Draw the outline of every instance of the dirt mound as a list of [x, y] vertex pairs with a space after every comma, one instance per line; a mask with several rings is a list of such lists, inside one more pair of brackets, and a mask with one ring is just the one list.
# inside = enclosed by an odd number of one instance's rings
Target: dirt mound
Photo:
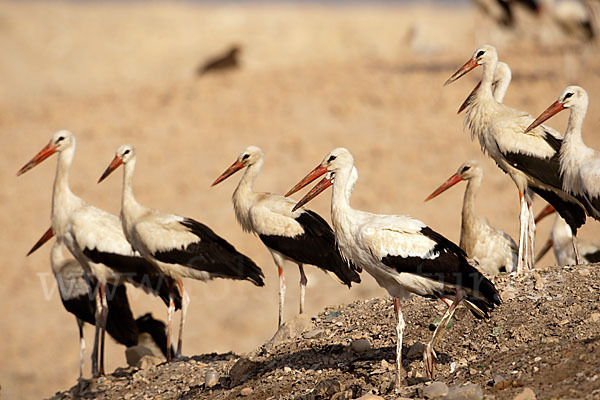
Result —
[[[423, 377], [422, 344], [430, 339], [432, 326], [442, 314], [445, 307], [442, 303], [413, 296], [402, 304], [407, 324], [403, 350], [403, 386], [398, 394], [394, 392], [395, 341], [394, 318], [391, 299], [379, 298], [328, 308], [311, 319], [299, 317], [287, 323], [275, 338], [249, 354], [206, 354], [143, 369], [134, 368], [118, 369], [111, 375], [95, 380], [84, 381], [67, 391], [55, 395], [54, 399], [89, 398], [229, 399], [244, 396], [255, 399], [351, 399], [373, 393], [389, 400], [399, 397], [419, 398], [431, 383]], [[503, 297], [503, 304], [493, 312], [490, 320], [476, 320], [465, 308], [460, 308], [437, 349], [436, 380], [443, 382], [452, 390], [470, 383], [479, 387], [488, 398], [511, 399], [529, 387], [540, 398], [600, 398], [600, 271], [596, 265], [575, 267], [552, 267], [519, 277], [501, 276], [494, 280]], [[204, 384], [209, 371], [216, 371], [220, 377], [213, 387]]]

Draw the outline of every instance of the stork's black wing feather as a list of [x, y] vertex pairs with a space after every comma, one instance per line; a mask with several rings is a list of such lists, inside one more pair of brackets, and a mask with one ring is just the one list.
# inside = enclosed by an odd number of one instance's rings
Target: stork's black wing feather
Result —
[[208, 226], [192, 219], [187, 218], [180, 222], [192, 233], [197, 236], [198, 240], [180, 248], [156, 252], [152, 255], [158, 260], [166, 263], [183, 265], [198, 270], [207, 272], [215, 276], [232, 279], [249, 280], [257, 286], [263, 286], [263, 272], [251, 259], [236, 250], [232, 245], [212, 231]]
[[310, 210], [305, 210], [295, 219], [302, 227], [305, 233], [292, 237], [277, 235], [258, 235], [267, 247], [280, 253], [302, 264], [311, 264], [335, 274], [342, 282], [350, 287], [353, 282], [360, 283], [359, 268], [344, 261], [339, 252], [336, 245], [334, 232], [325, 220], [316, 213]]
[[180, 309], [182, 299], [173, 279], [164, 275], [150, 262], [139, 256], [129, 256], [113, 253], [103, 252], [95, 248], [94, 249], [86, 248], [83, 252], [93, 263], [100, 263], [112, 268], [133, 284], [147, 289], [159, 296], [168, 307], [169, 303], [169, 295], [173, 297], [176, 309]]
[[403, 257], [403, 256], [390, 255], [383, 257], [381, 261], [386, 265], [401, 273], [411, 273], [444, 283], [448, 285], [459, 287], [465, 290], [467, 294], [479, 298], [481, 303], [487, 305], [481, 310], [487, 313], [487, 309], [492, 309], [501, 302], [500, 296], [493, 284], [481, 273], [469, 263], [463, 250], [440, 234], [425, 226], [420, 232], [436, 243], [431, 252], [439, 256], [435, 258], [423, 258], [416, 256]]

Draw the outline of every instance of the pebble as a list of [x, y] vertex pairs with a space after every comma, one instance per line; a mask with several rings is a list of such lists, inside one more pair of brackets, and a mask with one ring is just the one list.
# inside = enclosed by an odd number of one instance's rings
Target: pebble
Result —
[[371, 349], [372, 347], [370, 340], [366, 338], [361, 338], [363, 339], [354, 340], [351, 345], [352, 350], [357, 353], [362, 353], [367, 351]]
[[144, 346], [135, 345], [130, 347], [125, 350], [126, 360], [128, 365], [138, 367], [142, 358], [145, 356], [152, 356], [153, 354], [151, 350]]
[[252, 394], [253, 393], [253, 389], [249, 387], [245, 387], [247, 388], [243, 388], [240, 392], [241, 396], [248, 396]]
[[457, 386], [450, 388], [448, 394], [444, 398], [444, 400], [483, 400], [484, 395], [482, 390], [480, 386], [472, 383], [468, 383], [462, 386]]
[[148, 355], [144, 356], [139, 360], [138, 367], [143, 370], [148, 369], [154, 367], [159, 364], [163, 361], [161, 358], [156, 357], [152, 355]]
[[219, 377], [220, 377], [218, 372], [213, 370], [210, 370], [205, 373], [205, 385], [208, 389], [216, 385], [219, 381]]
[[447, 395], [449, 393], [449, 389], [447, 385], [442, 382], [437, 381], [432, 383], [428, 386], [423, 389], [423, 396], [427, 399], [433, 399], [440, 398]]
[[384, 400], [384, 398], [380, 396], [371, 394], [366, 394], [368, 395], [360, 396], [362, 397], [355, 399], [358, 400]]
[[524, 388], [522, 392], [513, 398], [513, 400], [536, 400], [536, 396], [534, 391], [530, 388]]
[[600, 321], [600, 313], [596, 312], [595, 312], [590, 315], [589, 320], [590, 322], [595, 323], [599, 321]]
[[292, 371], [291, 367], [287, 366], [286, 365], [283, 369], [284, 373], [290, 373]]
[[424, 348], [425, 348], [424, 344], [418, 341], [411, 346], [410, 346], [407, 352], [406, 357], [408, 359], [414, 359], [419, 358], [423, 356]]
[[326, 332], [322, 329], [315, 329], [304, 333], [304, 335], [303, 335], [305, 339], [316, 339], [322, 337], [324, 332]]

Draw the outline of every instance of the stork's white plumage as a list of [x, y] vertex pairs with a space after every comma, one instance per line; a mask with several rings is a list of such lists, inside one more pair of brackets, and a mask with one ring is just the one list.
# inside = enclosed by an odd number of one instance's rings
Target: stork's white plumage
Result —
[[[127, 239], [138, 252], [166, 275], [175, 280], [183, 299], [177, 353], [181, 356], [182, 346], [182, 337], [189, 298], [183, 287], [182, 278], [189, 278], [205, 281], [216, 277], [250, 281], [258, 286], [264, 286], [262, 271], [252, 260], [240, 253], [224, 239], [217, 235], [207, 226], [192, 219], [147, 208], [136, 201], [133, 191], [133, 176], [136, 160], [134, 147], [130, 145], [123, 145], [118, 148], [114, 158], [99, 180], [100, 182], [121, 165], [124, 165], [121, 208], [122, 229]], [[170, 347], [171, 326], [174, 308], [172, 303], [169, 308], [167, 335], [167, 347]]]
[[[106, 283], [118, 284], [128, 281], [145, 290], [159, 296], [168, 304], [169, 296], [173, 297], [177, 307], [181, 305], [181, 297], [169, 289], [172, 285], [171, 279], [164, 276], [150, 263], [141, 258], [133, 249], [123, 234], [118, 217], [90, 205], [71, 192], [68, 179], [76, 145], [75, 137], [71, 132], [62, 130], [55, 133], [48, 144], [16, 174], [20, 175], [36, 166], [53, 154], [58, 152], [58, 162], [53, 189], [51, 221], [53, 234], [57, 237], [58, 242], [65, 245], [88, 274], [99, 281], [98, 287], [95, 293], [97, 302], [96, 329], [93, 358], [93, 375], [104, 374], [103, 350], [108, 308], [106, 290]], [[35, 246], [32, 251], [41, 246], [42, 242]], [[98, 367], [98, 354], [101, 362]]]
[[[536, 256], [536, 264], [552, 247], [557, 264], [562, 266], [569, 265], [578, 265], [572, 245], [572, 233], [570, 228], [566, 222], [558, 215], [556, 215], [549, 238]], [[586, 264], [600, 262], [600, 243], [578, 240], [577, 242], [580, 259], [579, 263]], [[536, 224], [546, 216], [551, 214], [555, 211], [551, 205], [549, 205], [541, 211], [536, 218]]]
[[340, 282], [350, 287], [352, 282], [360, 283], [360, 275], [342, 259], [336, 247], [334, 234], [327, 222], [316, 213], [310, 210], [300, 209], [292, 212], [295, 202], [285, 197], [269, 193], [258, 193], [253, 190], [253, 184], [264, 163], [264, 155], [261, 149], [255, 146], [249, 146], [241, 152], [236, 161], [213, 182], [212, 186], [216, 185], [243, 168], [247, 168], [232, 197], [236, 218], [244, 231], [256, 234], [268, 248], [278, 269], [280, 283], [279, 290], [279, 327], [282, 323], [283, 307], [286, 287], [283, 272], [284, 261], [290, 261], [298, 265], [300, 272], [300, 313], [304, 312], [304, 297], [307, 280], [303, 268], [303, 264], [315, 265], [324, 271], [333, 273]]
[[397, 337], [397, 356], [398, 384], [400, 380], [402, 337], [404, 322], [398, 300], [412, 293], [436, 298], [453, 297], [454, 301], [440, 322], [424, 354], [426, 368], [429, 376], [433, 375], [433, 346], [462, 299], [466, 298], [472, 311], [484, 316], [500, 302], [500, 298], [493, 284], [471, 265], [460, 248], [421, 222], [406, 215], [379, 215], [353, 209], [349, 202], [358, 175], [352, 155], [345, 148], [338, 148], [329, 153], [318, 166], [285, 195], [290, 195], [325, 173], [326, 177], [306, 195], [294, 208], [299, 208], [328, 187], [333, 185], [331, 207], [332, 219], [337, 244], [343, 257], [364, 269], [393, 297], [398, 314]]
[[535, 226], [531, 204], [532, 199], [530, 189], [554, 206], [570, 225], [574, 233], [585, 221], [585, 211], [581, 202], [573, 196], [563, 192], [559, 168], [558, 154], [562, 141], [562, 136], [553, 129], [542, 126], [528, 134], [524, 134], [525, 127], [533, 120], [529, 114], [511, 108], [495, 100], [492, 91], [493, 76], [498, 63], [497, 51], [493, 46], [485, 45], [475, 51], [473, 55], [445, 84], [451, 83], [481, 64], [483, 68], [481, 85], [467, 108], [465, 124], [470, 129], [472, 138], [478, 137], [483, 152], [488, 154], [504, 172], [509, 175], [518, 188], [521, 206], [520, 221], [519, 254], [516, 272], [533, 265], [533, 257]]
[[462, 164], [454, 174], [430, 195], [424, 201], [428, 201], [463, 180], [467, 181], [467, 186], [465, 190], [462, 209], [461, 230], [459, 246], [466, 252], [468, 257], [477, 260], [480, 269], [490, 275], [496, 275], [502, 271], [511, 272], [516, 268], [518, 253], [518, 247], [512, 238], [502, 230], [490, 226], [486, 218], [479, 216], [475, 213], [475, 199], [483, 178], [483, 170], [480, 164], [473, 159]]
[[[499, 61], [495, 70], [492, 83], [492, 90], [494, 99], [499, 103], [502, 103], [512, 78], [512, 72], [507, 64]], [[457, 113], [458, 114], [471, 105], [480, 86], [482, 82], [479, 82], [461, 105]]]
[[563, 179], [563, 189], [568, 192], [583, 197], [587, 205], [600, 215], [600, 152], [585, 145], [582, 138], [582, 127], [588, 106], [588, 96], [586, 91], [578, 86], [569, 86], [562, 92], [557, 101], [548, 107], [526, 130], [529, 131], [564, 109], [570, 109], [570, 115], [565, 133], [565, 138], [560, 150], [560, 168]]

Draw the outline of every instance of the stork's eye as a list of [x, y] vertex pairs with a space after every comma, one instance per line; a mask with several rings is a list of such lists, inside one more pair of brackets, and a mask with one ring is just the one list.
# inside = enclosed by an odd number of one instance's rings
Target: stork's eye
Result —
[[485, 51], [481, 50], [476, 54], [476, 58], [478, 58], [482, 57], [485, 53]]
[[462, 174], [463, 174], [468, 171], [471, 167], [470, 166], [466, 166], [462, 168], [460, 172]]
[[249, 154], [245, 154], [242, 158], [242, 160], [245, 160], [249, 158]]
[[335, 155], [333, 155], [329, 157], [327, 161], [329, 163], [333, 161], [337, 158]]
[[574, 93], [570, 92], [568, 93], [564, 96], [564, 100], [566, 100], [574, 95], [572, 94]]
[[65, 139], [65, 138], [64, 136], [60, 136], [56, 141], [56, 143], [58, 143]]
[[130, 150], [128, 149], [123, 152], [123, 156], [124, 156], [130, 153]]

